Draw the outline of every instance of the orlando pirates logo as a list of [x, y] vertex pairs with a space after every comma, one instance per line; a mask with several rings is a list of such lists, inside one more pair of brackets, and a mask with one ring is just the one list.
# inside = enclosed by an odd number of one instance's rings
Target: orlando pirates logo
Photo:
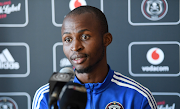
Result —
[[0, 109], [18, 109], [18, 107], [15, 101], [12, 99], [8, 97], [0, 97]]
[[110, 102], [110, 103], [106, 105], [105, 109], [124, 109], [121, 103], [114, 101], [115, 102]]
[[168, 5], [166, 1], [167, 0], [143, 0], [143, 1], [141, 5], [141, 10], [143, 14], [146, 18], [150, 20], [155, 21], [162, 19], [166, 14], [168, 10]]

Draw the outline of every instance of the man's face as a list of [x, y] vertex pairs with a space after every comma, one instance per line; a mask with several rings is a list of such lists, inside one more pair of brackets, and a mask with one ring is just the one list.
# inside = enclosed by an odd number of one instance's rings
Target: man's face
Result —
[[103, 45], [103, 36], [101, 35], [100, 26], [99, 22], [94, 15], [95, 14], [85, 13], [80, 15], [75, 15], [67, 16], [64, 21], [63, 24], [61, 32], [62, 33], [63, 49], [64, 52], [66, 56], [74, 67], [76, 68], [77, 72], [82, 73], [88, 73], [94, 68], [99, 66], [99, 62], [103, 59], [104, 55], [104, 49], [105, 49]]

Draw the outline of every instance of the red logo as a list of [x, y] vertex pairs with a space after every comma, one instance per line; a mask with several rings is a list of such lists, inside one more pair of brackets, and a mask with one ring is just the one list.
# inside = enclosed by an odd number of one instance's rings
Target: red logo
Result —
[[69, 4], [70, 11], [71, 10], [72, 10], [80, 6], [87, 5], [86, 1], [84, 0], [71, 0]]
[[157, 65], [161, 63], [164, 59], [164, 55], [163, 51], [159, 48], [153, 47], [155, 48], [152, 48], [148, 51], [146, 56], [149, 63], [154, 64], [152, 65]]

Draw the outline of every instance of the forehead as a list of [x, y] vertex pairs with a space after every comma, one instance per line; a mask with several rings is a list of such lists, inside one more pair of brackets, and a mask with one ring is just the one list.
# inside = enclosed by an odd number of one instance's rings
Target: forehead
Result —
[[87, 29], [93, 31], [99, 29], [99, 22], [95, 15], [92, 13], [82, 13], [84, 14], [76, 15], [70, 15], [65, 18], [63, 22], [63, 24], [61, 30], [62, 34], [67, 31], [70, 32], [68, 31], [73, 31], [75, 32], [79, 30], [80, 29]]

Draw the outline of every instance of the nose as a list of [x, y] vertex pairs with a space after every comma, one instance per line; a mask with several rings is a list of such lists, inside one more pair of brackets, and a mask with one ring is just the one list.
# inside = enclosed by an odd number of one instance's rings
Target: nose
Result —
[[77, 39], [74, 39], [72, 43], [71, 50], [74, 51], [79, 51], [83, 49], [84, 48], [81, 41]]

